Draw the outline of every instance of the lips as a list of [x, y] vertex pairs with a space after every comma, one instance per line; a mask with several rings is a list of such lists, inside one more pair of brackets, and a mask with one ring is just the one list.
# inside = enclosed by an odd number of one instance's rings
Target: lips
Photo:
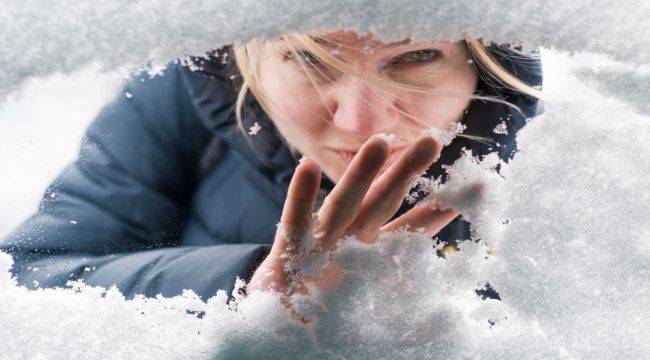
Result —
[[[380, 173], [382, 173], [400, 157], [405, 150], [407, 146], [402, 146], [400, 147], [392, 148], [389, 153], [387, 159], [381, 168]], [[351, 151], [339, 150], [329, 149], [332, 151], [343, 161], [347, 164], [349, 164], [357, 153], [357, 151]]]
[[348, 163], [352, 161], [357, 152], [345, 151], [340, 151], [334, 150], [335, 153], [343, 160]]

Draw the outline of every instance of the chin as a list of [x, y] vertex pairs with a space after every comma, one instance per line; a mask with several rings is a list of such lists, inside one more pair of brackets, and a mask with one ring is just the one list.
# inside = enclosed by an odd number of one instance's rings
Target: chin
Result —
[[337, 183], [343, 175], [346, 169], [346, 168], [341, 169], [335, 166], [334, 166], [330, 168], [323, 167], [323, 172], [332, 182]]
[[337, 183], [343, 175], [347, 169], [349, 163], [344, 162], [335, 155], [330, 156], [329, 155], [322, 159], [313, 158], [321, 167], [322, 171], [332, 182]]

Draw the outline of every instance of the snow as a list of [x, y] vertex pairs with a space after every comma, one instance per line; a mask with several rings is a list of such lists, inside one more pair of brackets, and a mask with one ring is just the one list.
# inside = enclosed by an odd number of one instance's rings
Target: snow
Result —
[[396, 143], [398, 140], [399, 142], [399, 137], [396, 135], [392, 133], [380, 133], [376, 135], [382, 138], [386, 143], [390, 145]]
[[256, 135], [262, 128], [258, 123], [259, 122], [255, 122], [249, 129], [249, 130], [248, 134], [252, 136]]
[[440, 143], [442, 146], [446, 146], [450, 144], [457, 135], [462, 133], [466, 128], [466, 126], [459, 123], [453, 123], [446, 130], [433, 127], [423, 132], [430, 136]]
[[507, 125], [505, 122], [501, 122], [503, 123], [499, 123], [493, 130], [494, 133], [497, 134], [503, 134], [507, 135], [508, 134]]
[[[300, 8], [284, 1], [254, 2], [170, 2], [140, 1], [133, 5], [51, 3], [10, 1], [0, 12], [0, 40], [11, 45], [0, 50], [2, 92], [9, 99], [0, 110], [0, 157], [7, 174], [1, 178], [0, 233], [34, 210], [38, 194], [74, 153], [82, 128], [103, 103], [116, 92], [118, 72], [98, 74], [127, 65], [136, 66], [155, 56], [158, 62], [264, 32], [270, 37], [282, 31], [342, 25], [396, 36], [414, 31], [453, 38], [463, 31], [496, 39], [518, 39], [557, 48], [544, 51], [546, 112], [533, 120], [518, 134], [519, 152], [507, 165], [493, 156], [479, 162], [466, 155], [449, 168], [450, 178], [444, 185], [431, 181], [422, 184], [444, 205], [458, 209], [474, 228], [474, 241], [462, 241], [457, 252], [447, 251], [444, 258], [436, 256], [430, 239], [417, 232], [386, 234], [373, 246], [348, 237], [331, 257], [347, 270], [336, 290], [292, 299], [297, 308], [312, 321], [306, 325], [294, 319], [272, 294], [254, 293], [245, 298], [233, 292], [235, 300], [227, 304], [228, 295], [221, 291], [205, 303], [189, 290], [179, 297], [125, 299], [116, 288], [104, 289], [73, 282], [66, 289], [29, 289], [17, 285], [10, 275], [11, 257], [0, 252], [0, 358], [148, 358], [193, 359], [252, 358], [563, 358], [614, 359], [647, 358], [650, 353], [650, 322], [646, 321], [650, 300], [650, 177], [650, 116], [647, 104], [650, 71], [648, 43], [650, 4], [640, 1], [611, 4], [607, 1], [522, 3], [505, 0], [478, 6], [474, 2], [428, 3], [426, 8], [397, 1], [335, 3], [346, 15], [326, 11], [334, 2], [306, 2]], [[488, 283], [497, 290], [502, 301], [480, 298], [474, 291]], [[249, 14], [246, 18], [228, 17], [233, 14]], [[48, 75], [45, 80], [25, 80]], [[177, 15], [165, 16], [172, 8]], [[52, 60], [42, 67], [43, 58]]]

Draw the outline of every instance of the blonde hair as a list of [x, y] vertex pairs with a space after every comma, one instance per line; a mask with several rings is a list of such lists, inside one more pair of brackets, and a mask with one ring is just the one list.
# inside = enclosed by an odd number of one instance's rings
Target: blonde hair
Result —
[[[243, 80], [236, 102], [235, 108], [236, 118], [239, 126], [243, 131], [242, 110], [249, 90], [270, 117], [272, 103], [260, 85], [259, 64], [262, 43], [256, 38], [243, 45], [236, 44], [233, 48], [236, 63]], [[298, 42], [316, 58], [330, 69], [339, 73], [355, 76], [372, 84], [390, 89], [403, 90], [424, 93], [432, 92], [424, 87], [399, 82], [382, 77], [358, 71], [338, 58], [329, 53], [310, 36], [299, 34], [293, 34], [286, 37], [290, 50], [296, 56], [299, 51], [292, 46], [292, 41]], [[487, 75], [488, 79], [483, 79], [492, 86], [501, 86], [539, 99], [543, 98], [541, 90], [527, 84], [506, 70], [495, 60], [487, 49], [479, 40], [470, 37], [465, 40], [468, 52], [477, 70], [482, 70], [481, 75]], [[517, 106], [494, 96], [487, 96], [473, 95], [469, 98], [503, 103], [514, 108], [519, 112], [523, 113]], [[316, 82], [305, 68], [306, 66], [298, 55], [300, 65], [306, 73], [313, 86], [318, 88]], [[525, 59], [536, 60], [534, 55], [513, 51], [514, 55]], [[486, 139], [465, 135], [465, 137], [481, 141]], [[330, 75], [318, 70], [325, 76]], [[409, 115], [398, 109], [401, 112], [410, 117]]]

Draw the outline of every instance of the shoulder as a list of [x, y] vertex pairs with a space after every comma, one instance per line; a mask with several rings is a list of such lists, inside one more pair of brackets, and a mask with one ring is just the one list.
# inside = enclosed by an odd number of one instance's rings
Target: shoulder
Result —
[[140, 129], [144, 132], [151, 133], [161, 140], [180, 141], [182, 137], [188, 140], [196, 137], [209, 138], [220, 127], [231, 122], [236, 98], [235, 86], [229, 81], [228, 66], [221, 59], [222, 50], [216, 50], [201, 57], [191, 57], [182, 61], [178, 60], [169, 63], [160, 70], [154, 72], [150, 66], [145, 70], [132, 74], [109, 104], [104, 107], [88, 132], [104, 137], [119, 127], [133, 130]]
[[[231, 121], [231, 111], [235, 96], [231, 84], [221, 77], [204, 74], [177, 60], [168, 64], [163, 70], [155, 74], [145, 71], [133, 74], [117, 93], [114, 99], [104, 107], [88, 129], [82, 148], [87, 150], [79, 157], [82, 165], [104, 158], [111, 159], [113, 165], [124, 169], [144, 183], [157, 188], [178, 189], [189, 177], [195, 182], [199, 177], [200, 160], [217, 132], [218, 124]], [[160, 178], [166, 178], [170, 184], [159, 186]]]
[[116, 105], [132, 106], [146, 118], [156, 119], [159, 123], [164, 119], [173, 120], [196, 117], [199, 122], [208, 129], [214, 129], [227, 121], [236, 99], [236, 87], [231, 79], [232, 64], [230, 60], [224, 61], [228, 56], [227, 48], [222, 48], [208, 53], [200, 57], [189, 57], [185, 59], [172, 61], [159, 70], [154, 71], [149, 67], [132, 75], [119, 92], [116, 101]]

